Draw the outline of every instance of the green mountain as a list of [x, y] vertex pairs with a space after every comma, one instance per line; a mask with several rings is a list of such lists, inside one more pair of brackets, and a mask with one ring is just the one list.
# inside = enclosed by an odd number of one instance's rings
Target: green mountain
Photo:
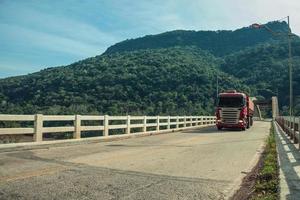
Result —
[[[139, 115], [184, 115], [213, 114], [216, 91], [216, 78], [219, 77], [220, 90], [235, 89], [263, 98], [268, 98], [278, 93], [281, 107], [285, 109], [288, 102], [287, 41], [282, 37], [275, 40], [265, 29], [242, 28], [235, 31], [176, 31], [124, 41], [108, 48], [104, 54], [77, 62], [67, 66], [50, 68], [29, 75], [0, 79], [0, 113], [18, 113], [73, 114], [78, 113], [82, 114]], [[294, 81], [296, 86], [300, 82], [299, 71], [300, 41], [296, 38], [293, 42], [294, 68], [295, 72]], [[285, 23], [271, 22], [268, 26], [277, 31], [286, 31], [288, 27]], [[300, 91], [295, 86], [295, 93], [298, 95]], [[296, 107], [300, 111], [300, 101]]]
[[[264, 28], [259, 29], [255, 29], [250, 27], [246, 27], [233, 31], [228, 31], [224, 30], [220, 31], [191, 31], [179, 30], [167, 32], [161, 34], [155, 35], [150, 35], [143, 37], [135, 39], [126, 40], [116, 44], [112, 46], [107, 49], [106, 54], [118, 52], [131, 51], [142, 49], [149, 49], [166, 48], [176, 46], [196, 46], [211, 53], [216, 56], [222, 56], [244, 49], [244, 48], [254, 46], [261, 43], [270, 42], [268, 43], [281, 39], [276, 37], [272, 37], [270, 33]], [[270, 28], [276, 32], [285, 32], [289, 29], [285, 22], [270, 22], [265, 25]]]
[[50, 68], [30, 75], [10, 78], [0, 80], [0, 91], [2, 102], [1, 113], [34, 113], [41, 112], [51, 114], [62, 114], [79, 113], [83, 114], [94, 113], [117, 115], [129, 114], [145, 114], [149, 115], [168, 114], [172, 115], [197, 114], [208, 114], [212, 112], [214, 99], [216, 95], [215, 82], [217, 72], [223, 79], [225, 88], [237, 88], [243, 90], [249, 90], [235, 78], [218, 70], [220, 61], [210, 54], [195, 47], [175, 47], [162, 49], [145, 50], [98, 56], [81, 61], [65, 67]]

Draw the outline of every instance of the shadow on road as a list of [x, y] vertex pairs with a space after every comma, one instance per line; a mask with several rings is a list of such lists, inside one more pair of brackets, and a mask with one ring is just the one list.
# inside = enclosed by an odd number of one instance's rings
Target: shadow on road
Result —
[[182, 131], [182, 133], [186, 133], [203, 134], [212, 134], [225, 133], [238, 132], [243, 133], [248, 131], [242, 131], [238, 129], [229, 128], [220, 130], [217, 129], [216, 126], [211, 126], [209, 127], [203, 127], [195, 129], [190, 130], [186, 130]]

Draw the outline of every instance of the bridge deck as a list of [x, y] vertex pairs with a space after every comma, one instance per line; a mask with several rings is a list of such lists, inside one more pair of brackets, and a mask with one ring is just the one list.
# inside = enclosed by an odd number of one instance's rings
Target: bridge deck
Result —
[[219, 132], [214, 128], [204, 128], [168, 134], [108, 142], [59, 147], [2, 153], [0, 155], [0, 199], [11, 199], [15, 198], [24, 199], [101, 199], [221, 199], [228, 194], [236, 183], [255, 161], [257, 153], [269, 132], [270, 122], [256, 122], [254, 126], [245, 132], [237, 131], [223, 131]]

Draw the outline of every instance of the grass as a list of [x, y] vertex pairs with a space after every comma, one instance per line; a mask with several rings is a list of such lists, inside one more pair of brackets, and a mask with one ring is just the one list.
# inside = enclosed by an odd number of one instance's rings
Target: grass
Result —
[[262, 167], [260, 171], [259, 172], [255, 185], [255, 190], [251, 198], [249, 199], [256, 200], [274, 200], [278, 199], [279, 195], [279, 172], [277, 156], [276, 143], [275, 138], [274, 127], [272, 123], [272, 125], [268, 139], [267, 137], [266, 148], [264, 154]]

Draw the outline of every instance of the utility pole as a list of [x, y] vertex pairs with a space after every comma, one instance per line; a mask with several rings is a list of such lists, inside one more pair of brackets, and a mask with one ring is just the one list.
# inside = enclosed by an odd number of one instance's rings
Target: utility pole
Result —
[[[291, 44], [291, 40], [293, 35], [290, 26], [290, 17], [288, 16], [283, 18], [283, 19], [287, 18], [288, 28], [287, 36], [288, 44], [288, 57], [289, 75], [289, 100], [290, 98], [289, 107], [289, 115], [291, 121], [293, 114], [294, 116], [293, 99], [293, 86], [292, 67], [292, 55]], [[258, 28], [263, 27], [267, 29], [272, 35], [276, 36], [283, 35], [281, 32], [275, 32], [267, 26], [256, 23], [251, 25], [254, 28]]]
[[289, 57], [288, 61], [289, 67], [289, 82], [290, 98], [290, 107], [289, 111], [290, 119], [292, 118], [293, 114], [293, 87], [292, 70], [292, 60], [291, 43], [291, 37], [292, 35], [290, 25], [290, 20], [289, 16], [287, 17], [288, 23], [288, 29], [289, 27], [288, 34], [288, 41]]

